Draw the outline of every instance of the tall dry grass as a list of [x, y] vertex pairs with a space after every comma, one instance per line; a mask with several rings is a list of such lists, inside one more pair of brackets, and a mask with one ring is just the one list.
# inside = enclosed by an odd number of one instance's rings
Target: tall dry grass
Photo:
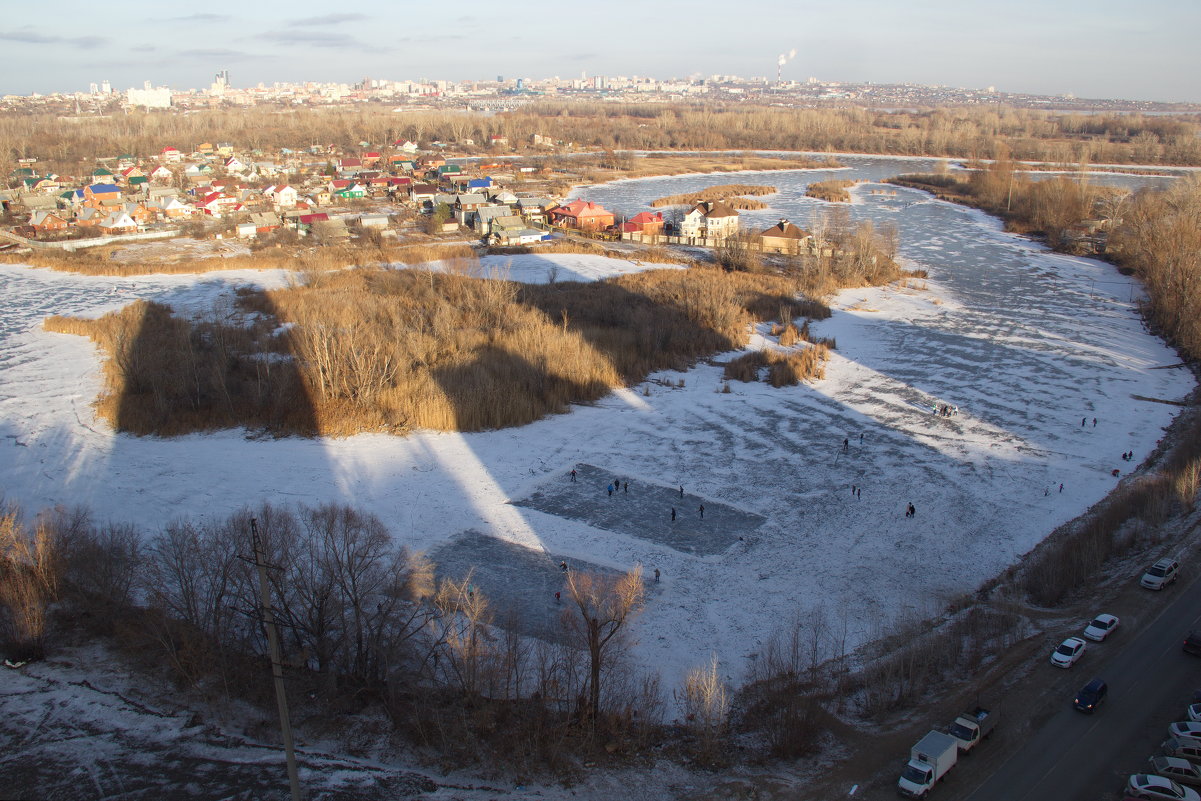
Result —
[[806, 196], [831, 202], [839, 202], [848, 203], [852, 200], [847, 189], [858, 182], [851, 180], [832, 180], [812, 183], [808, 185], [805, 192]]
[[84, 275], [129, 276], [159, 273], [170, 274], [186, 274], [232, 270], [290, 270], [300, 272], [316, 272], [342, 269], [352, 266], [383, 265], [393, 263], [418, 264], [445, 259], [474, 257], [474, 250], [468, 245], [460, 243], [441, 245], [430, 243], [404, 245], [376, 244], [365, 240], [360, 242], [335, 246], [264, 249], [245, 254], [177, 257], [173, 256], [136, 261], [115, 260], [105, 254], [106, 248], [80, 250], [75, 252], [37, 250], [29, 254], [0, 256], [0, 260]]
[[772, 194], [779, 190], [773, 186], [737, 184], [727, 184], [708, 187], [697, 192], [672, 195], [653, 200], [649, 205], [654, 208], [681, 205], [693, 205], [702, 201], [725, 201], [734, 208], [750, 210], [766, 208], [767, 204], [760, 201], [749, 200], [748, 197], [753, 196]]
[[164, 306], [141, 301], [98, 320], [52, 317], [45, 321], [46, 330], [88, 335], [106, 352], [105, 389], [97, 404], [98, 413], [121, 431], [163, 435], [238, 426], [284, 434], [347, 435], [363, 431], [402, 432], [414, 427], [471, 431], [520, 425], [606, 395], [614, 387], [640, 380], [653, 370], [686, 367], [700, 357], [744, 345], [752, 321], [769, 319], [783, 305], [796, 303], [796, 282], [777, 276], [758, 276], [707, 269], [649, 271], [595, 283], [536, 286], [472, 277], [472, 261], [448, 272], [366, 269], [308, 273], [304, 284], [269, 292], [242, 292], [240, 303], [258, 319], [248, 326], [178, 319]]
[[19, 511], [13, 505], [5, 505], [0, 511], [0, 643], [12, 659], [20, 660], [43, 657], [49, 607], [58, 595], [61, 559], [53, 537], [47, 528], [38, 525], [31, 533], [20, 519]]

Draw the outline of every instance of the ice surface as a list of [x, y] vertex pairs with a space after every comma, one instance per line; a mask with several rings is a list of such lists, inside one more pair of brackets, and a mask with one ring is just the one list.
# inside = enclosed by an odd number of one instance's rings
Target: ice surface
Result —
[[[131, 521], [150, 530], [175, 517], [221, 516], [260, 502], [348, 502], [380, 516], [399, 539], [415, 549], [443, 555], [446, 572], [458, 571], [480, 551], [479, 586], [498, 597], [528, 561], [530, 576], [512, 602], [525, 610], [545, 609], [562, 558], [613, 570], [660, 568], [663, 579], [634, 630], [642, 663], [663, 671], [666, 689], [715, 651], [733, 680], [763, 639], [793, 615], [819, 606], [846, 622], [852, 646], [899, 612], [929, 612], [1009, 566], [1057, 525], [1080, 513], [1113, 489], [1121, 452], [1134, 451], [1137, 462], [1152, 450], [1176, 409], [1132, 396], [1180, 400], [1194, 387], [1188, 371], [1151, 368], [1178, 363], [1177, 354], [1145, 331], [1134, 309], [1139, 287], [1108, 264], [1057, 255], [1001, 231], [996, 220], [907, 190], [880, 197], [859, 189], [863, 202], [850, 208], [851, 217], [898, 225], [902, 258], [929, 271], [928, 282], [841, 292], [833, 301], [834, 317], [813, 326], [814, 334], [838, 339], [825, 380], [787, 389], [733, 382], [727, 395], [718, 363], [659, 373], [653, 380], [521, 428], [471, 434], [421, 432], [405, 438], [371, 435], [319, 441], [250, 439], [240, 430], [166, 440], [115, 435], [90, 408], [100, 388], [97, 350], [84, 338], [43, 332], [39, 322], [48, 314], [99, 314], [144, 296], [190, 311], [225, 303], [239, 281], [282, 283], [286, 275], [254, 273], [95, 279], [16, 266], [0, 266], [0, 492], [32, 511], [54, 504], [87, 504], [102, 519]], [[553, 262], [562, 281], [655, 266], [569, 254], [513, 257], [509, 277], [546, 281]], [[766, 227], [783, 216], [807, 226], [817, 202], [802, 198], [803, 186], [821, 171], [742, 177], [781, 188], [758, 218]], [[694, 189], [695, 177], [619, 183], [586, 192], [588, 198], [633, 214], [655, 197]], [[689, 496], [679, 515], [706, 505], [705, 540], [675, 538], [668, 524], [670, 490], [682, 485]], [[631, 498], [607, 498], [602, 487], [568, 487], [571, 466], [588, 464], [629, 481]], [[877, 177], [915, 168], [895, 160], [838, 172], [831, 177]], [[957, 417], [931, 415], [930, 404], [957, 404]]]

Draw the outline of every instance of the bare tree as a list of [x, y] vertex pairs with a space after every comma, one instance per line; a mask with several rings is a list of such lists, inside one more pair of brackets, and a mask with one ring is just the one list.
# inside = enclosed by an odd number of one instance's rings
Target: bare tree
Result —
[[563, 617], [568, 629], [589, 654], [589, 671], [587, 713], [593, 722], [599, 718], [602, 667], [610, 648], [623, 632], [626, 624], [641, 610], [645, 597], [645, 588], [640, 564], [621, 576], [584, 571], [568, 573], [567, 591], [574, 608], [565, 610]]

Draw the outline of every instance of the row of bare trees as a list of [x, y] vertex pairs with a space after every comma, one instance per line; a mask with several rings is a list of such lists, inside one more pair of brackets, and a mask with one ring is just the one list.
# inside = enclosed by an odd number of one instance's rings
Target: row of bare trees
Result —
[[1087, 115], [1019, 109], [947, 109], [891, 111], [860, 109], [790, 109], [709, 103], [626, 105], [547, 100], [494, 116], [444, 111], [412, 112], [400, 118], [385, 109], [294, 110], [284, 116], [269, 108], [200, 111], [187, 114], [134, 114], [92, 119], [87, 126], [68, 126], [55, 115], [9, 115], [0, 121], [0, 160], [6, 162], [37, 155], [66, 175], [77, 162], [124, 153], [153, 155], [167, 145], [188, 149], [204, 141], [230, 140], [246, 151], [301, 147], [313, 144], [356, 149], [362, 140], [378, 148], [404, 138], [422, 143], [437, 140], [458, 144], [502, 136], [515, 143], [528, 143], [534, 134], [606, 152], [605, 164], [619, 168], [628, 166], [628, 155], [615, 151], [632, 149], [777, 150], [846, 151], [991, 159], [999, 141], [1018, 158], [1071, 164], [1087, 158], [1097, 162], [1201, 164], [1201, 142], [1196, 121], [1187, 115], [1153, 117], [1135, 114]]
[[486, 707], [494, 715], [521, 708], [521, 734], [544, 748], [552, 733], [554, 741], [646, 729], [657, 724], [663, 708], [656, 677], [640, 677], [625, 657], [629, 623], [643, 607], [646, 587], [639, 568], [624, 574], [572, 571], [565, 576], [560, 635], [548, 642], [523, 637], [513, 612], [499, 615], [471, 575], [437, 577], [432, 562], [396, 543], [380, 519], [337, 504], [290, 509], [268, 504], [221, 519], [173, 522], [143, 540], [132, 526], [95, 525], [83, 509], [56, 509], [42, 515], [28, 528], [15, 507], [5, 507], [0, 519], [0, 645], [10, 659], [42, 656], [72, 620], [85, 620], [131, 651], [156, 654], [182, 684], [195, 687], [252, 687], [265, 678], [266, 633], [257, 611], [257, 575], [247, 556], [251, 518], [256, 522], [267, 562], [273, 606], [283, 631], [282, 650], [293, 680], [330, 704], [363, 697], [382, 701], [399, 728], [426, 745], [490, 741], [490, 748], [504, 750], [503, 732], [478, 724], [467, 709]]

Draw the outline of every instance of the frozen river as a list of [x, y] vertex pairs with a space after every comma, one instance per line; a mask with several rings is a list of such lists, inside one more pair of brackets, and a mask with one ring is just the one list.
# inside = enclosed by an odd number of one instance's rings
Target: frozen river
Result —
[[[1132, 397], [1181, 399], [1194, 387], [1187, 371], [1156, 368], [1179, 361], [1169, 348], [1145, 332], [1133, 308], [1139, 288], [1106, 264], [1054, 254], [1006, 233], [984, 215], [900, 188], [889, 197], [858, 187], [851, 215], [897, 226], [903, 258], [930, 273], [922, 285], [845, 291], [833, 300], [835, 315], [814, 328], [838, 343], [825, 380], [793, 388], [735, 384], [723, 395], [720, 366], [701, 365], [519, 429], [470, 434], [365, 435], [336, 440], [259, 440], [234, 431], [167, 440], [116, 435], [93, 417], [90, 404], [99, 390], [97, 353], [85, 339], [40, 331], [40, 319], [51, 313], [95, 314], [149, 296], [190, 311], [223, 302], [236, 282], [280, 283], [281, 274], [88, 278], [14, 266], [0, 266], [0, 492], [32, 511], [54, 504], [87, 504], [102, 519], [129, 520], [149, 530], [178, 516], [220, 515], [256, 502], [347, 502], [378, 514], [400, 539], [461, 566], [480, 559], [480, 588], [551, 622], [555, 564], [622, 570], [638, 562], [663, 574], [637, 627], [643, 663], [663, 670], [666, 688], [715, 649], [732, 679], [740, 677], [745, 659], [781, 621], [819, 606], [845, 619], [852, 643], [863, 641], [900, 614], [929, 613], [995, 574], [1112, 489], [1120, 452], [1133, 450], [1139, 461], [1154, 447], [1174, 408]], [[745, 227], [767, 227], [783, 216], [807, 227], [821, 203], [802, 197], [806, 182], [834, 177], [870, 179], [929, 168], [930, 162], [845, 157], [849, 170], [682, 177], [625, 182], [577, 190], [578, 195], [631, 215], [655, 198], [718, 183], [768, 183], [780, 187], [768, 210], [745, 214]], [[535, 281], [554, 263], [561, 279], [627, 272], [637, 266], [588, 256], [534, 255], [512, 259], [510, 275]], [[603, 483], [610, 474], [630, 481], [630, 498], [608, 499]], [[678, 511], [688, 530], [670, 530], [674, 490], [683, 485], [687, 496]], [[572, 465], [587, 465], [588, 481], [563, 487]], [[958, 405], [953, 419], [930, 415], [931, 402]], [[696, 507], [707, 503], [714, 512], [703, 522]], [[705, 539], [682, 544], [687, 531]]]

